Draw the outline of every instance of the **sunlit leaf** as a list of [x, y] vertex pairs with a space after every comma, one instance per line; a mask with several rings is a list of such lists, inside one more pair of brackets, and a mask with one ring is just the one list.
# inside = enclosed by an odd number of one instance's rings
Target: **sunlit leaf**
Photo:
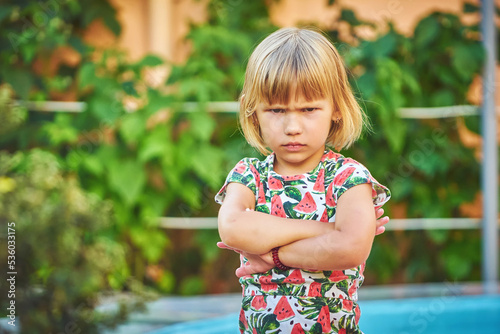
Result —
[[425, 48], [428, 44], [432, 42], [437, 35], [440, 29], [439, 24], [434, 16], [428, 16], [419, 22], [416, 28], [414, 33], [415, 35], [415, 39], [416, 47], [421, 48]]
[[136, 161], [130, 160], [120, 161], [114, 161], [107, 166], [109, 171], [108, 177], [109, 181], [109, 186], [124, 200], [127, 205], [131, 205], [136, 202], [145, 184], [146, 176], [142, 164]]
[[120, 128], [120, 134], [127, 144], [132, 145], [137, 145], [140, 140], [144, 134], [146, 129], [146, 121], [139, 112], [135, 112], [137, 113], [127, 114], [121, 117]]

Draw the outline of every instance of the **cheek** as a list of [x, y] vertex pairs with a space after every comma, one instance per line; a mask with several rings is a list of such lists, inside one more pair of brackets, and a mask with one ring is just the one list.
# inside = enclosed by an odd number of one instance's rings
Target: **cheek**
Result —
[[281, 123], [279, 118], [277, 117], [264, 117], [259, 120], [260, 128], [263, 138], [268, 137], [272, 135], [272, 134], [280, 131], [281, 127]]
[[329, 133], [333, 123], [331, 119], [330, 118], [320, 117], [316, 117], [318, 118], [313, 118], [304, 123], [307, 124], [308, 130], [308, 132], [317, 133], [315, 134]]

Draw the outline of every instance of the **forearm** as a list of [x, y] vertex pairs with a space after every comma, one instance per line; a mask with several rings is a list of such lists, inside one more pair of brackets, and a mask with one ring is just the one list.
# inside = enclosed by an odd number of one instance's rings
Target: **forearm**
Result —
[[363, 263], [368, 258], [374, 237], [354, 240], [341, 231], [333, 230], [331, 232], [318, 236], [297, 241], [281, 247], [279, 251], [279, 256], [282, 263], [293, 268], [299, 268], [313, 270], [343, 270], [355, 267]]
[[308, 221], [283, 218], [264, 213], [252, 211], [239, 211], [225, 212], [221, 210], [219, 214], [219, 231], [222, 241], [229, 246], [253, 254], [262, 254], [268, 252], [273, 248], [300, 240], [314, 237], [324, 234], [328, 231], [333, 229], [333, 224], [326, 224], [322, 222], [314, 221]]

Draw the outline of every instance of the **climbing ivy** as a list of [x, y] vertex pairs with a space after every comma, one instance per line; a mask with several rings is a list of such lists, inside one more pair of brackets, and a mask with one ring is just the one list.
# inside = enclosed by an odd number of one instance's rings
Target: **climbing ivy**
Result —
[[[235, 291], [239, 288], [227, 261], [236, 265], [237, 257], [228, 260], [228, 252], [220, 252], [215, 246], [218, 231], [166, 231], [158, 228], [158, 216], [216, 216], [218, 210], [212, 198], [229, 170], [242, 156], [258, 156], [256, 152], [247, 145], [238, 131], [235, 114], [207, 114], [207, 101], [235, 101], [242, 86], [246, 61], [254, 46], [277, 27], [270, 24], [267, 1], [209, 1], [207, 21], [191, 27], [186, 39], [191, 45], [191, 53], [183, 65], [175, 65], [151, 55], [132, 63], [121, 50], [94, 48], [83, 40], [83, 31], [98, 19], [117, 37], [121, 31], [114, 8], [106, 1], [96, 0], [81, 2], [74, 0], [42, 2], [24, 0], [3, 2], [0, 8], [0, 99], [5, 95], [10, 108], [1, 107], [0, 142], [4, 154], [43, 152], [60, 163], [62, 176], [78, 180], [72, 185], [110, 204], [109, 223], [99, 232], [123, 252], [123, 261], [101, 277], [108, 289], [125, 290], [130, 275], [163, 293], [193, 293]], [[386, 211], [410, 217], [461, 217], [460, 205], [473, 200], [479, 191], [479, 165], [474, 152], [463, 145], [459, 137], [457, 121], [461, 120], [471, 131], [478, 132], [478, 117], [415, 120], [401, 119], [397, 111], [403, 107], [432, 107], [468, 104], [467, 93], [472, 82], [479, 73], [484, 55], [480, 44], [477, 24], [464, 25], [457, 14], [436, 12], [421, 20], [411, 36], [403, 35], [390, 22], [385, 30], [370, 22], [359, 19], [354, 12], [334, 1], [328, 3], [340, 13], [339, 19], [324, 29], [342, 54], [351, 72], [351, 81], [362, 106], [371, 118], [373, 130], [349, 151], [343, 152], [366, 164], [378, 180], [392, 188], [393, 198]], [[367, 282], [382, 283], [478, 279], [479, 255], [479, 232], [452, 231], [388, 232], [377, 238], [368, 264]], [[13, 100], [45, 101], [67, 95], [87, 104], [83, 113], [39, 113], [17, 106], [17, 113], [12, 112]], [[77, 53], [78, 62], [49, 67], [50, 61], [63, 47]], [[31, 284], [40, 284], [51, 275], [51, 269], [63, 264], [47, 262], [31, 280]], [[377, 37], [367, 40], [358, 35], [359, 28], [373, 29]], [[195, 111], [186, 112], [184, 102], [197, 102]], [[478, 7], [465, 3], [464, 12], [476, 12]], [[14, 178], [20, 170], [10, 170], [9, 178]], [[55, 218], [62, 227], [67, 222], [62, 218]], [[15, 131], [3, 130], [16, 126]]]

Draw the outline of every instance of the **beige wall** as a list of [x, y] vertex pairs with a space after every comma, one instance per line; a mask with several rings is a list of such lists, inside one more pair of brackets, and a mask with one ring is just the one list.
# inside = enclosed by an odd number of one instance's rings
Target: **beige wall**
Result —
[[[99, 46], [108, 46], [117, 45], [127, 51], [130, 59], [137, 60], [149, 53], [153, 53], [175, 63], [180, 63], [185, 60], [189, 53], [189, 44], [183, 40], [189, 29], [190, 23], [200, 23], [206, 20], [206, 0], [111, 0], [112, 5], [117, 9], [119, 19], [123, 28], [121, 35], [117, 41], [103, 26], [99, 21], [92, 24], [86, 35], [88, 41]], [[360, 18], [377, 23], [382, 27], [388, 27], [385, 23], [388, 19], [393, 21], [397, 29], [403, 33], [410, 34], [421, 19], [436, 10], [461, 13], [465, 0], [337, 0], [343, 7], [353, 9]], [[327, 6], [328, 0], [282, 0], [278, 1], [270, 1], [270, 20], [278, 26], [289, 26], [301, 23], [315, 22], [324, 27], [338, 24], [336, 19], [339, 15], [335, 8]], [[469, 95], [470, 102], [476, 104], [481, 102], [480, 85], [482, 80], [476, 80]], [[465, 23], [470, 23], [479, 20], [478, 15], [468, 14], [461, 16]], [[358, 32], [369, 38], [374, 33], [368, 30]], [[478, 4], [480, 0], [466, 0]], [[500, 6], [500, 0], [496, 0], [496, 4]], [[500, 77], [500, 71], [496, 76]]]
[[[153, 53], [173, 62], [179, 63], [186, 59], [189, 53], [189, 45], [183, 39], [188, 32], [190, 22], [197, 23], [203, 22], [206, 18], [205, 8], [207, 0], [110, 0], [118, 12], [118, 17], [124, 29], [118, 41], [113, 41], [112, 37], [104, 32], [102, 27], [93, 29], [88, 35], [90, 40], [95, 40], [94, 44], [107, 45], [116, 43], [128, 52], [131, 59], [136, 60], [148, 53]], [[447, 11], [459, 14], [462, 10], [465, 0], [337, 0], [343, 7], [353, 9], [361, 19], [376, 22], [382, 27], [386, 27], [385, 21], [389, 20], [393, 21], [397, 29], [403, 33], [410, 34], [421, 19], [436, 10]], [[339, 15], [335, 8], [327, 6], [328, 0], [281, 0], [270, 2], [271, 21], [278, 26], [289, 26], [306, 22], [317, 22], [325, 27], [336, 24], [336, 19]], [[481, 80], [477, 80], [469, 96], [471, 103], [480, 103], [480, 94], [473, 93], [481, 90], [477, 87]], [[469, 23], [480, 19], [477, 15], [468, 14], [461, 17], [465, 22]], [[372, 31], [364, 31], [365, 37], [371, 37]], [[466, 0], [478, 4], [480, 0]], [[496, 0], [496, 4], [500, 6], [500, 0]]]
[[[127, 50], [131, 59], [138, 59], [148, 53], [155, 53], [175, 62], [180, 62], [188, 56], [189, 47], [183, 40], [189, 28], [189, 22], [203, 22], [206, 18], [205, 8], [206, 0], [110, 0], [118, 11], [119, 19], [123, 27], [123, 31], [117, 44]], [[448, 11], [456, 13], [461, 12], [464, 0], [338, 0], [344, 7], [354, 9], [359, 17], [366, 20], [378, 23], [383, 26], [386, 19], [393, 20], [398, 30], [408, 34], [412, 32], [417, 22], [434, 10]], [[279, 26], [288, 26], [297, 24], [301, 22], [319, 22], [326, 27], [334, 23], [339, 13], [327, 5], [327, 0], [282, 0], [270, 2], [271, 21]], [[466, 15], [464, 21], [478, 20], [477, 16]], [[479, 0], [467, 0], [477, 4]], [[495, 1], [500, 5], [500, 0]]]
[[[354, 10], [360, 18], [369, 21], [378, 23], [383, 25], [385, 21], [390, 20], [394, 22], [397, 29], [402, 32], [407, 33], [411, 33], [419, 20], [435, 10], [447, 11], [459, 13], [463, 5], [463, 0], [374, 0], [337, 0], [346, 8]], [[313, 21], [321, 22], [328, 26], [340, 15], [333, 8], [328, 6], [326, 1], [281, 0], [272, 4], [271, 14], [273, 21], [280, 26], [290, 26], [302, 21]]]
[[[123, 28], [122, 34], [117, 41], [98, 23], [92, 26], [87, 35], [89, 40], [96, 44], [103, 46], [117, 44], [128, 52], [130, 58], [136, 61], [148, 53], [154, 53], [172, 62], [179, 63], [186, 59], [189, 53], [189, 45], [183, 39], [188, 32], [190, 23], [200, 23], [207, 19], [205, 9], [207, 0], [110, 0], [118, 12], [118, 16]], [[397, 29], [403, 33], [410, 34], [421, 19], [436, 10], [461, 13], [465, 0], [337, 0], [343, 7], [353, 9], [360, 18], [377, 23], [382, 27], [387, 27], [385, 21], [389, 20], [393, 21]], [[339, 15], [335, 8], [327, 6], [328, 0], [280, 0], [270, 1], [270, 20], [278, 26], [289, 26], [301, 23], [315, 22], [324, 27], [336, 24], [336, 19]], [[469, 95], [471, 103], [480, 104], [480, 80], [476, 80]], [[479, 20], [478, 15], [468, 14], [461, 16], [465, 23], [470, 23]], [[369, 31], [362, 31], [368, 39], [373, 32]], [[479, 4], [479, 0], [466, 0], [470, 2]], [[500, 0], [495, 1], [500, 7]], [[500, 77], [500, 71], [496, 76]]]
[[190, 22], [197, 23], [203, 22], [206, 18], [205, 5], [207, 1], [191, 0], [109, 0], [118, 12], [118, 18], [123, 28], [121, 36], [117, 42], [119, 46], [126, 50], [132, 60], [137, 60], [150, 52], [171, 61], [180, 62], [186, 58], [190, 47], [182, 40], [188, 32]]

